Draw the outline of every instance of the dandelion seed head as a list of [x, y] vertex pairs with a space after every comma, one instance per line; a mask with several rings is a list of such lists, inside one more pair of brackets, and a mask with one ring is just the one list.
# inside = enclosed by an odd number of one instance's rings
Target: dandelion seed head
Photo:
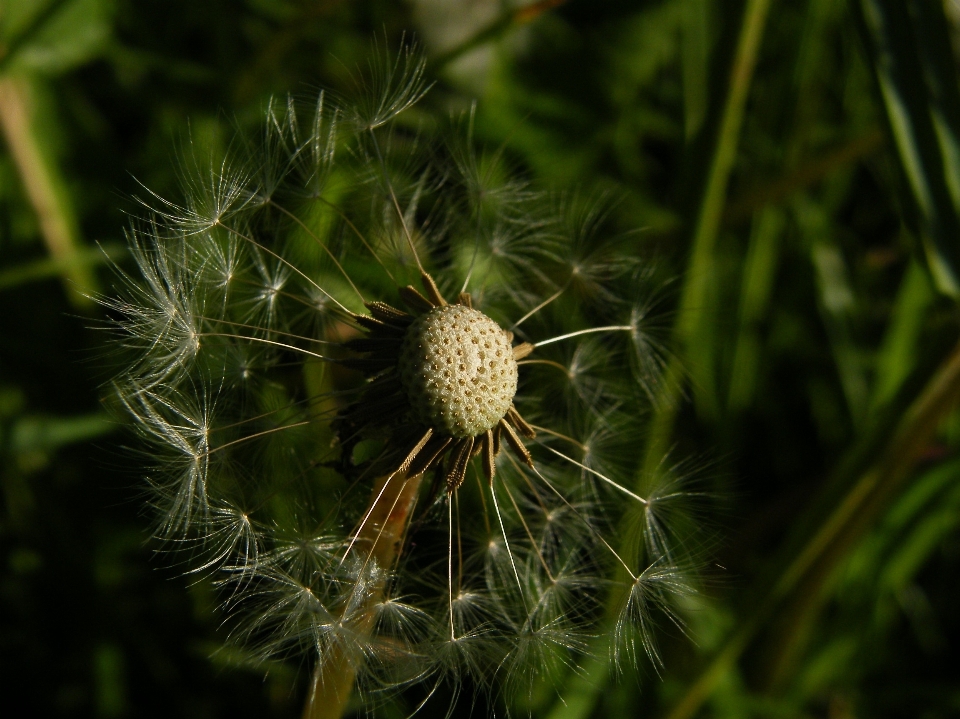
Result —
[[[652, 653], [652, 615], [664, 617], [671, 596], [689, 591], [676, 526], [684, 508], [681, 489], [658, 485], [647, 498], [638, 487], [638, 431], [649, 404], [636, 386], [654, 382], [658, 357], [651, 333], [652, 304], [640, 302], [624, 324], [637, 276], [627, 247], [606, 239], [609, 208], [538, 192], [504, 166], [503, 153], [478, 152], [469, 136], [447, 142], [394, 119], [424, 95], [424, 65], [416, 53], [378, 63], [359, 103], [321, 98], [306, 108], [289, 99], [269, 103], [260, 137], [223, 161], [183, 161], [185, 198], [176, 202], [152, 196], [150, 218], [130, 234], [136, 277], [119, 272], [122, 299], [103, 299], [132, 362], [115, 384], [120, 403], [148, 447], [148, 481], [162, 544], [196, 580], [215, 577], [234, 643], [259, 661], [310, 658], [320, 673], [351, 672], [360, 691], [373, 695], [417, 683], [466, 682], [491, 688], [576, 664], [611, 613], [619, 617], [617, 642], [625, 661], [631, 642]], [[619, 614], [602, 607], [607, 588], [625, 590]], [[611, 568], [630, 579], [615, 583]]]
[[435, 427], [444, 434], [455, 437], [477, 436], [494, 427], [506, 414], [516, 393], [518, 369], [509, 337], [495, 322], [479, 311], [464, 306], [446, 306], [435, 308], [412, 323], [405, 335], [399, 356], [399, 370], [402, 382], [418, 419], [429, 427]]

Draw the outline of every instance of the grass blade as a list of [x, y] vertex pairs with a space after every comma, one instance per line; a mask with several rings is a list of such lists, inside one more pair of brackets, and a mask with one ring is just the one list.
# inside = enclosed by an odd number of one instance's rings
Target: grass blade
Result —
[[[834, 508], [816, 528], [759, 602], [751, 605], [755, 608], [742, 622], [668, 715], [669, 719], [688, 719], [696, 713], [757, 634], [790, 597], [799, 597], [802, 602], [816, 602], [824, 582], [896, 496], [911, 475], [913, 467], [933, 437], [941, 421], [960, 400], [960, 344], [952, 351], [905, 413], [889, 440], [880, 444], [875, 437], [865, 437], [859, 445], [884, 446], [876, 462], [857, 478]], [[855, 446], [850, 455], [862, 455], [863, 446]], [[792, 607], [790, 613], [799, 614], [803, 607]]]
[[960, 98], [956, 71], [949, 48], [948, 27], [941, 3], [931, 2], [906, 3], [902, 0], [860, 0], [855, 6], [869, 58], [909, 190], [906, 200], [923, 243], [924, 255], [937, 287], [942, 292], [955, 297], [960, 296], [960, 174]]
[[926, 312], [934, 297], [927, 274], [918, 263], [912, 262], [905, 273], [897, 296], [890, 323], [878, 354], [872, 402], [873, 409], [881, 407], [892, 399], [903, 382], [914, 368], [919, 351], [918, 342]]
[[684, 361], [689, 365], [694, 386], [698, 389], [698, 409], [707, 416], [716, 415], [718, 409], [707, 308], [714, 269], [713, 250], [722, 222], [728, 184], [736, 154], [751, 81], [770, 5], [770, 0], [750, 0], [745, 8], [716, 143], [693, 235], [691, 252], [674, 332], [680, 352], [670, 361], [664, 373], [661, 405], [652, 423], [641, 477], [655, 476], [655, 470], [668, 447], [684, 386]]

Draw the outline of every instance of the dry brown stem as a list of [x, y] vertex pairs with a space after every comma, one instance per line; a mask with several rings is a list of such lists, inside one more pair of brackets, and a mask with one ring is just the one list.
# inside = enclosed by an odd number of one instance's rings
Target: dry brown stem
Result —
[[[422, 475], [407, 477], [403, 472], [380, 479], [373, 488], [368, 515], [360, 528], [352, 551], [386, 570], [393, 567], [399, 555], [419, 487]], [[358, 667], [355, 661], [339, 650], [333, 650], [318, 662], [304, 709], [303, 719], [339, 719], [343, 714], [355, 683]], [[387, 572], [380, 572], [378, 585], [371, 587], [367, 601], [371, 608], [360, 622], [359, 631], [370, 633], [374, 619], [373, 604], [383, 597]]]

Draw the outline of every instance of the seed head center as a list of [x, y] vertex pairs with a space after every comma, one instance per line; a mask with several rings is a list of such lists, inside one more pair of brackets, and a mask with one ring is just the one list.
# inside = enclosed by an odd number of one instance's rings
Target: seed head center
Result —
[[518, 369], [508, 335], [499, 325], [481, 312], [462, 305], [449, 305], [436, 308], [417, 318], [408, 328], [402, 344], [398, 366], [402, 384], [407, 394], [415, 417], [427, 426], [444, 435], [456, 437], [477, 436], [494, 427], [510, 408], [517, 388]]

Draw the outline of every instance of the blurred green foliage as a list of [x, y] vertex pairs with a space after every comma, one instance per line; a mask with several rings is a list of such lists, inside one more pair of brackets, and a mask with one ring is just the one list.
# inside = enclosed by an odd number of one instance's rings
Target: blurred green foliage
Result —
[[[666, 627], [664, 677], [646, 665], [612, 679], [603, 655], [564, 682], [566, 695], [531, 696], [513, 711], [558, 719], [591, 716], [955, 716], [960, 710], [960, 685], [949, 663], [960, 638], [960, 513], [956, 355], [960, 266], [960, 11], [954, 0], [668, 0], [524, 3], [354, 0], [0, 0], [0, 470], [0, 653], [5, 701], [48, 716], [296, 716], [307, 672], [278, 667], [239, 667], [219, 646], [213, 596], [169, 570], [153, 571], [140, 505], [138, 459], [98, 404], [114, 361], [85, 294], [111, 285], [110, 259], [122, 260], [124, 213], [144, 187], [175, 197], [178, 146], [223, 147], [233, 127], [255, 124], [271, 94], [346, 90], [377, 42], [398, 47], [405, 32], [423, 38], [435, 86], [425, 105], [438, 115], [461, 112], [477, 100], [477, 139], [504, 151], [537, 184], [615, 199], [613, 218], [671, 290], [658, 300], [661, 337], [673, 353], [662, 408], [639, 443], [673, 447], [674, 456], [703, 458], [707, 489], [729, 500], [711, 573], [686, 616], [696, 644]], [[401, 697], [381, 713], [405, 716]]]

